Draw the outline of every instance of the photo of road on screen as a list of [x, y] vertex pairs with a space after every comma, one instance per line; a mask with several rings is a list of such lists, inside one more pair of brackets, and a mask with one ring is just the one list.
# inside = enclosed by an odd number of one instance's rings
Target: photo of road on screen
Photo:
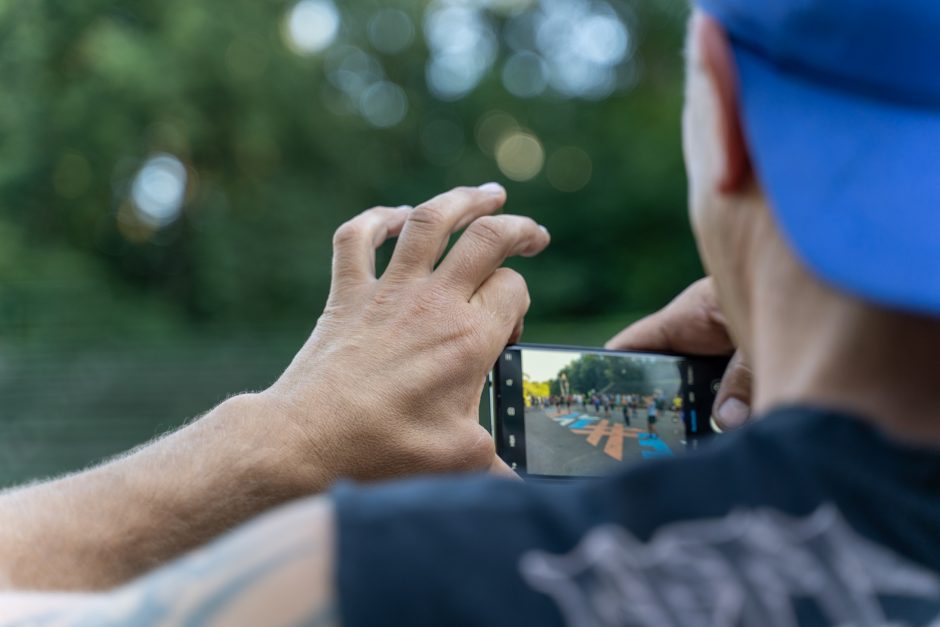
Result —
[[689, 418], [683, 410], [682, 358], [663, 355], [627, 354], [618, 355], [525, 349], [522, 354], [524, 418], [527, 447], [527, 471], [531, 474], [577, 476], [606, 474], [618, 466], [641, 459], [673, 456], [687, 446], [687, 422]]

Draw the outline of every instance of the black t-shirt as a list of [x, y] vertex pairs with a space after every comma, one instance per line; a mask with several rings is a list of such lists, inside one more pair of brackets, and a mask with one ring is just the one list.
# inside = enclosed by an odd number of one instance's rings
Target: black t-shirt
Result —
[[484, 477], [415, 480], [363, 488], [343, 484], [334, 493], [338, 515], [338, 589], [343, 627], [390, 626], [568, 626], [572, 627], [742, 625], [769, 627], [799, 625], [940, 625], [940, 451], [912, 448], [890, 441], [862, 420], [819, 410], [791, 408], [777, 411], [741, 431], [723, 436], [699, 451], [677, 458], [642, 462], [614, 476], [593, 481], [538, 485]]

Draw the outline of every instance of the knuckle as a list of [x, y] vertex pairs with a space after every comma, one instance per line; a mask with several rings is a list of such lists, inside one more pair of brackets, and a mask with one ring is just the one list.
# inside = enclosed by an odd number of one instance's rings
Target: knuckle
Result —
[[468, 467], [473, 468], [486, 468], [491, 464], [495, 456], [495, 443], [492, 437], [482, 428], [475, 424], [472, 432], [466, 436], [465, 442]]
[[505, 225], [497, 216], [484, 216], [476, 219], [468, 228], [467, 231], [468, 235], [489, 248], [499, 248], [503, 247], [506, 240]]
[[745, 360], [741, 356], [740, 350], [734, 356], [729, 366], [725, 377], [730, 384], [742, 387], [750, 387], [753, 378], [753, 374], [752, 370]]
[[475, 364], [479, 362], [482, 356], [488, 352], [488, 348], [486, 340], [486, 328], [484, 323], [477, 319], [465, 318], [458, 327], [458, 332], [461, 339], [460, 344], [460, 352], [462, 353], [463, 363], [470, 363]]
[[439, 299], [434, 291], [425, 291], [418, 295], [410, 302], [410, 306], [406, 308], [408, 317], [414, 320], [425, 320], [430, 317], [438, 315], [440, 307]]
[[376, 318], [383, 319], [387, 314], [388, 307], [394, 307], [400, 304], [400, 295], [395, 286], [385, 282], [372, 292], [368, 301], [369, 305], [365, 310], [366, 315], [376, 312], [381, 312]]
[[450, 442], [446, 446], [445, 450], [441, 451], [442, 463], [450, 470], [479, 470], [489, 467], [495, 456], [495, 444], [488, 432], [475, 422], [464, 422], [452, 426]]
[[520, 309], [524, 312], [528, 311], [531, 300], [526, 280], [519, 272], [508, 268], [501, 268], [497, 270], [500, 283], [501, 300], [507, 305], [507, 314], [511, 313], [514, 317], [518, 314]]
[[443, 207], [439, 202], [433, 201], [428, 201], [416, 207], [409, 217], [409, 222], [428, 227], [435, 227], [440, 224], [445, 220], [445, 211]]
[[528, 298], [528, 288], [526, 280], [518, 271], [508, 268], [502, 268], [501, 271], [508, 289], [513, 293], [519, 295], [524, 295]]
[[476, 188], [468, 186], [459, 186], [453, 189], [453, 193], [458, 196], [463, 197], [471, 197], [479, 194], [479, 190]]
[[450, 328], [451, 318], [457, 318], [453, 315], [449, 298], [445, 290], [438, 286], [430, 283], [426, 283], [415, 291], [405, 295], [397, 291], [391, 298], [398, 307], [401, 318], [402, 324], [409, 324], [438, 325], [438, 330]]
[[525, 232], [526, 235], [531, 235], [540, 232], [540, 224], [529, 216], [509, 215], [518, 222], [521, 231]]
[[456, 370], [462, 370], [469, 364], [479, 364], [480, 356], [486, 352], [485, 332], [485, 321], [474, 315], [469, 315], [465, 312], [452, 313], [441, 322], [441, 328], [446, 339], [443, 346], [453, 360], [453, 365]]
[[356, 242], [364, 236], [364, 229], [362, 221], [355, 217], [341, 225], [335, 232], [333, 238], [334, 247], [339, 247]]

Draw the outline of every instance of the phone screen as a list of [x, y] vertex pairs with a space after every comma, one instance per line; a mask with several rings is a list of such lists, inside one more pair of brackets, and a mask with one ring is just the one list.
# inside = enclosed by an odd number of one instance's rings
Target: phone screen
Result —
[[673, 456], [695, 446], [714, 433], [710, 419], [712, 403], [728, 360], [724, 358], [700, 358], [651, 353], [518, 345], [506, 348], [493, 372], [493, 423], [498, 453], [513, 469], [528, 476], [561, 477], [601, 476], [635, 461]]

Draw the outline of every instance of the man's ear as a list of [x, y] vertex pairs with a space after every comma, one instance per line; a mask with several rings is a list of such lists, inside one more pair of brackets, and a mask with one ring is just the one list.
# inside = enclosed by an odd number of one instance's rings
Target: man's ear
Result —
[[738, 78], [731, 46], [723, 27], [713, 18], [700, 12], [696, 17], [697, 41], [699, 57], [716, 91], [718, 106], [719, 138], [724, 158], [723, 171], [718, 178], [718, 191], [722, 193], [731, 193], [739, 191], [748, 183], [751, 175], [751, 165], [742, 127], [738, 99]]

